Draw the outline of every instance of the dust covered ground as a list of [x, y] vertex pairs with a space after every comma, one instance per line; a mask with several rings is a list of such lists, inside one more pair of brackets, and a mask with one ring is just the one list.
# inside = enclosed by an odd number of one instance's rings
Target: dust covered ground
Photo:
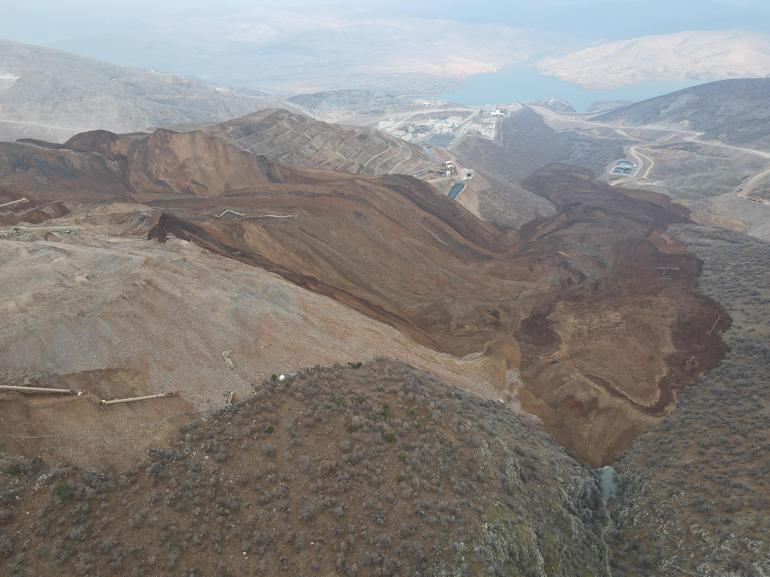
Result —
[[[163, 244], [123, 235], [142, 228], [147, 213], [133, 205], [113, 205], [71, 214], [67, 221], [82, 227], [77, 234], [0, 241], [0, 289], [5, 297], [0, 305], [4, 322], [0, 327], [0, 384], [82, 389], [89, 394], [78, 397], [48, 397], [4, 393], [0, 401], [0, 447], [7, 452], [42, 456], [49, 462], [100, 463], [128, 463], [144, 455], [148, 446], [168, 437], [181, 424], [224, 405], [231, 390], [239, 397], [249, 392], [253, 382], [315, 364], [356, 362], [387, 353], [439, 374], [447, 381], [482, 394], [493, 390], [483, 373], [484, 359], [460, 360], [417, 345], [394, 329], [317, 294], [299, 288], [263, 270], [220, 257], [184, 241], [173, 240]], [[96, 401], [168, 391], [178, 392], [177, 398], [100, 409]]]

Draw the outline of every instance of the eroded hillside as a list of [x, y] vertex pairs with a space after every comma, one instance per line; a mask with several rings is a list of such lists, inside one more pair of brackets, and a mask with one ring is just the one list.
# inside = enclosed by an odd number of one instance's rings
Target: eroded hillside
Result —
[[[4, 184], [26, 194], [34, 202], [61, 202], [70, 195], [56, 193], [54, 182], [58, 177], [77, 190], [82, 203], [122, 199], [144, 202], [159, 217], [148, 237], [162, 241], [172, 237], [193, 242], [213, 252], [268, 271], [391, 326], [423, 346], [458, 359], [477, 362], [490, 386], [468, 385], [540, 416], [547, 430], [585, 462], [607, 464], [637, 434], [666, 415], [681, 387], [717, 363], [724, 351], [719, 335], [729, 324], [729, 315], [694, 290], [700, 263], [664, 232], [669, 224], [687, 222], [687, 212], [659, 195], [623, 191], [594, 182], [587, 172], [559, 165], [538, 172], [524, 185], [556, 207], [556, 214], [529, 223], [518, 233], [481, 221], [418, 179], [402, 176], [368, 177], [287, 167], [250, 154], [208, 134], [159, 131], [152, 134], [118, 136], [103, 132], [80, 135], [59, 149], [31, 144], [12, 145], [40, 161], [11, 166]], [[49, 170], [55, 160], [78, 169], [62, 173]]]

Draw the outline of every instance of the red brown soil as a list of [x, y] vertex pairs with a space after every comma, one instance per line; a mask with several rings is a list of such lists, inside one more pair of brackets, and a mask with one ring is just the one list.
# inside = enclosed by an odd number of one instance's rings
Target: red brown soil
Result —
[[[162, 240], [171, 235], [192, 241], [216, 253], [275, 272], [299, 286], [324, 294], [401, 330], [420, 343], [456, 356], [482, 354], [499, 360], [498, 395], [516, 397], [564, 445], [584, 461], [597, 465], [610, 462], [636, 434], [661, 418], [671, 406], [678, 389], [718, 362], [725, 350], [720, 337], [731, 321], [724, 310], [695, 291], [701, 263], [663, 235], [668, 224], [687, 222], [688, 212], [659, 195], [619, 190], [595, 182], [586, 171], [555, 165], [533, 175], [524, 186], [557, 205], [557, 214], [527, 224], [519, 233], [484, 223], [416, 178], [392, 176], [377, 178], [286, 168], [252, 156], [199, 133], [176, 134], [161, 130], [153, 135], [86, 135], [68, 143], [88, 158], [79, 163], [118, 167], [113, 195], [124, 194], [164, 211], [149, 237]], [[246, 216], [216, 218], [226, 208]], [[505, 375], [518, 374], [522, 382]]]
[[[520, 238], [451, 212], [442, 199], [407, 179], [350, 183], [347, 194], [236, 195], [217, 200], [216, 208], [226, 206], [235, 210], [294, 215], [294, 220], [251, 219], [222, 221], [199, 216], [214, 205], [209, 198], [162, 202], [162, 206], [175, 209], [162, 217], [151, 236], [174, 235], [198, 243], [218, 253], [267, 268], [304, 287], [321, 292], [401, 329], [422, 343], [459, 356], [482, 351], [490, 355], [503, 355], [507, 367], [519, 369], [523, 383], [519, 390], [524, 407], [538, 415], [555, 437], [581, 458], [594, 464], [608, 463], [639, 432], [664, 415], [680, 387], [717, 363], [725, 350], [718, 333], [729, 325], [729, 317], [714, 303], [694, 293], [699, 262], [676, 247], [661, 246], [660, 235], [670, 223], [687, 221], [687, 212], [658, 196], [627, 195], [593, 182], [587, 174], [567, 167], [553, 167], [536, 175], [527, 185], [558, 206], [558, 214], [524, 227]], [[607, 305], [624, 321], [610, 342], [587, 343], [578, 352], [555, 325], [557, 304], [570, 305], [568, 315], [579, 324]], [[624, 340], [641, 341], [639, 350], [624, 349]], [[502, 382], [501, 393], [512, 392], [517, 383]], [[718, 315], [722, 319], [711, 335], [706, 334]]]

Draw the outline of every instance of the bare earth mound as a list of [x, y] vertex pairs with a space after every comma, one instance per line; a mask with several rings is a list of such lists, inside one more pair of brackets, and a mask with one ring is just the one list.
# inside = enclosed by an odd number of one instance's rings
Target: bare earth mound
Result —
[[[135, 213], [137, 205], [111, 206], [69, 218], [84, 230], [68, 239], [0, 241], [0, 316], [0, 384], [68, 388], [89, 391], [85, 397], [54, 397], [0, 393], [0, 450], [12, 454], [39, 455], [52, 465], [62, 462], [88, 466], [98, 463], [129, 464], [144, 456], [148, 446], [161, 442], [181, 425], [225, 404], [230, 390], [239, 398], [250, 392], [252, 384], [270, 376], [314, 365], [353, 362], [385, 355], [401, 358], [458, 386], [472, 383], [478, 393], [492, 388], [483, 375], [483, 360], [463, 362], [418, 345], [398, 331], [320, 295], [302, 289], [266, 271], [217, 256], [188, 243], [173, 240], [163, 245], [141, 239], [126, 239], [104, 233], [151, 226]], [[99, 409], [97, 400], [152, 394], [176, 390], [177, 398]]]

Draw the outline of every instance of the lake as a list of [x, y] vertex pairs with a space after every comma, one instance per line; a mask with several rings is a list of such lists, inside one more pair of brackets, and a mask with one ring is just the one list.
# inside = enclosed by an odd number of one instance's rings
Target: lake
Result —
[[511, 66], [492, 73], [481, 74], [469, 78], [464, 87], [440, 94], [441, 98], [471, 106], [477, 106], [487, 104], [507, 104], [515, 102], [529, 102], [545, 98], [554, 97], [568, 101], [578, 111], [584, 111], [593, 103], [599, 101], [637, 101], [661, 95], [697, 84], [693, 81], [648, 81], [636, 85], [607, 90], [590, 90], [541, 73], [535, 68], [524, 66]]

